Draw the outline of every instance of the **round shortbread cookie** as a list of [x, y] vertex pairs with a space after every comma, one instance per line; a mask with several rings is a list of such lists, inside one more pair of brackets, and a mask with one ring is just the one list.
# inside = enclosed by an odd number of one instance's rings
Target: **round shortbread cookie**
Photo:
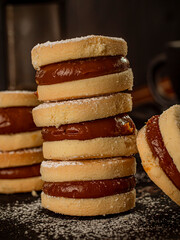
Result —
[[170, 180], [166, 175], [159, 165], [159, 159], [154, 157], [147, 142], [146, 137], [146, 126], [139, 131], [137, 138], [137, 145], [142, 162], [143, 167], [146, 172], [153, 182], [159, 187], [174, 201], [179, 205], [180, 205], [180, 192]]
[[37, 91], [38, 93], [38, 99], [41, 101], [53, 101], [60, 100], [75, 99], [88, 97], [97, 96], [113, 93], [120, 92], [126, 90], [132, 90], [133, 84], [133, 74], [131, 69], [129, 69], [125, 71], [120, 73], [111, 74], [103, 76], [92, 78], [61, 83], [49, 85], [38, 85]]
[[91, 216], [102, 215], [113, 214], [122, 212], [127, 211], [135, 207], [136, 192], [134, 189], [131, 191], [126, 193], [118, 194], [110, 196], [98, 198], [82, 199], [69, 198], [59, 197], [54, 197], [47, 195], [42, 192], [41, 197], [42, 206], [56, 213], [57, 213], [74, 216]]
[[33, 118], [35, 123], [37, 127], [50, 126], [54, 126], [59, 127], [60, 125], [80, 122], [87, 121], [104, 118], [116, 115], [121, 113], [128, 112], [132, 110], [132, 99], [130, 94], [124, 93], [111, 94], [111, 95], [92, 98], [83, 99], [67, 101], [51, 103], [45, 103], [41, 104], [33, 109], [32, 114], [33, 112]]
[[12, 134], [0, 135], [0, 151], [12, 151], [20, 149], [29, 148], [38, 147], [42, 145], [42, 141], [41, 132], [39, 129], [38, 131], [26, 132], [22, 133]]
[[22, 166], [31, 165], [39, 163], [41, 163], [43, 160], [42, 148], [40, 147], [38, 148], [26, 149], [14, 151], [6, 152], [0, 152], [0, 168], [4, 168]]
[[34, 92], [28, 91], [1, 91], [0, 94], [0, 108], [10, 107], [27, 106], [37, 106], [39, 103], [36, 96], [35, 96]]
[[64, 40], [53, 42], [47, 42], [42, 44], [38, 44], [32, 49], [31, 54], [32, 60], [32, 64], [35, 69], [39, 69], [42, 66], [54, 63], [68, 60], [85, 58], [101, 56], [118, 55], [127, 56], [127, 44], [125, 40], [121, 38], [108, 37], [104, 36], [99, 36], [91, 35], [89, 36]]
[[32, 177], [30, 178], [12, 179], [0, 179], [0, 193], [7, 194], [17, 193], [26, 192], [30, 192], [34, 190], [37, 191], [41, 190], [43, 185], [43, 181], [42, 181], [41, 177]]
[[71, 161], [43, 161], [41, 165], [41, 174], [43, 181], [50, 182], [56, 182], [77, 181], [83, 181], [100, 180], [107, 179], [120, 178], [128, 176], [135, 175], [136, 171], [136, 161], [134, 157], [116, 157], [118, 158], [100, 159], [93, 160]]
[[64, 140], [60, 141], [44, 142], [43, 145], [43, 154], [45, 159], [64, 160], [83, 159], [100, 158], [104, 158], [120, 156], [129, 156], [134, 154], [137, 153], [136, 142], [136, 135], [130, 135], [128, 136], [112, 137], [100, 138], [96, 138], [88, 140]]
[[178, 150], [178, 149], [180, 145], [180, 105], [174, 105], [167, 110], [163, 112], [160, 116], [159, 121], [159, 125], [161, 133], [165, 146], [167, 150], [178, 170], [180, 173], [180, 153]]

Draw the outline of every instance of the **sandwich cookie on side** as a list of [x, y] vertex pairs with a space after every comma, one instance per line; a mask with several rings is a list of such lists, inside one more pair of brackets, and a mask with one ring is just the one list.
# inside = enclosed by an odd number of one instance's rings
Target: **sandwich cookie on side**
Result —
[[180, 142], [180, 105], [174, 105], [167, 110], [163, 112], [160, 116], [154, 116], [150, 119], [148, 121], [145, 127], [142, 128], [138, 134], [137, 141], [137, 145], [144, 169], [152, 180], [158, 186], [175, 202], [180, 206], [180, 155], [178, 150]]
[[0, 193], [5, 193], [28, 192], [34, 190], [40, 190], [42, 187], [42, 181], [40, 177], [40, 164], [43, 159], [41, 146], [42, 144], [41, 132], [39, 128], [36, 127], [33, 121], [32, 114], [32, 108], [38, 105], [37, 99], [33, 92], [23, 91], [5, 91], [0, 93]]

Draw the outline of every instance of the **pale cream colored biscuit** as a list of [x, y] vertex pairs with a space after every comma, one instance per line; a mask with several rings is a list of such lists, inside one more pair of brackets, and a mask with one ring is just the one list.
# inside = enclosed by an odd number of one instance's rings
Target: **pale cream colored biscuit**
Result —
[[66, 140], [46, 142], [43, 143], [43, 154], [45, 159], [63, 160], [84, 159], [99, 158], [103, 158], [121, 156], [129, 156], [134, 154], [137, 153], [136, 142], [136, 135], [131, 135], [127, 136], [113, 137], [100, 138], [96, 138], [88, 140]]
[[112, 74], [86, 79], [60, 83], [56, 84], [48, 85], [38, 85], [37, 91], [38, 93], [38, 99], [41, 101], [53, 101], [71, 99], [75, 99], [88, 97], [97, 96], [113, 93], [120, 92], [126, 90], [132, 90], [133, 84], [133, 74], [131, 69], [129, 69], [125, 71], [124, 72]]
[[42, 177], [31, 177], [31, 178], [13, 179], [0, 179], [0, 193], [8, 194], [17, 193], [25, 192], [29, 192], [34, 191], [32, 190], [38, 191], [42, 189], [43, 182], [41, 178]]
[[127, 44], [125, 40], [121, 38], [115, 38], [111, 37], [99, 36], [90, 35], [85, 37], [71, 39], [58, 41], [54, 42], [48, 42], [41, 44], [36, 45], [32, 50], [31, 53], [32, 60], [32, 64], [35, 69], [39, 69], [42, 66], [58, 62], [74, 59], [78, 59], [85, 58], [101, 56], [118, 55], [127, 56]]
[[39, 103], [36, 96], [35, 96], [34, 92], [28, 91], [1, 91], [0, 94], [0, 108], [11, 107], [28, 106], [37, 106]]
[[55, 182], [76, 181], [85, 181], [98, 180], [107, 179], [120, 178], [132, 175], [135, 175], [136, 171], [136, 161], [134, 157], [116, 157], [118, 158], [100, 159], [93, 160], [71, 161], [43, 161], [41, 165], [41, 174], [43, 181], [50, 182]]
[[39, 163], [43, 161], [43, 158], [42, 149], [40, 146], [39, 148], [25, 149], [15, 151], [5, 152], [0, 152], [0, 168], [4, 168], [22, 166], [31, 165]]
[[36, 126], [40, 127], [45, 126], [54, 126], [58, 127], [63, 124], [75, 123], [103, 118], [104, 118], [116, 115], [120, 113], [128, 112], [132, 110], [132, 99], [130, 94], [123, 93], [110, 94], [112, 95], [90, 98], [59, 102], [51, 103], [47, 103], [41, 104], [37, 107], [34, 108], [32, 112], [34, 121]]
[[159, 165], [159, 159], [154, 157], [152, 151], [151, 151], [147, 141], [145, 131], [146, 133], [146, 126], [139, 131], [137, 138], [137, 145], [138, 149], [142, 162], [144, 169], [153, 182], [159, 187], [174, 201], [179, 205], [180, 205], [180, 192], [170, 180]]
[[6, 134], [0, 135], [0, 151], [11, 151], [20, 149], [37, 147], [42, 145], [42, 141], [41, 132], [40, 130], [37, 131], [27, 132], [12, 134]]
[[161, 133], [165, 146], [167, 150], [178, 170], [180, 173], [180, 151], [178, 151], [178, 150], [180, 146], [180, 105], [174, 105], [167, 110], [163, 112], [160, 116], [159, 121], [159, 125]]
[[113, 214], [122, 212], [127, 211], [135, 207], [135, 203], [136, 193], [134, 189], [131, 191], [126, 193], [118, 194], [110, 196], [98, 198], [80, 199], [70, 198], [58, 197], [54, 197], [47, 195], [43, 192], [42, 192], [41, 196], [42, 206], [56, 213], [57, 213], [74, 216], [91, 216], [102, 215]]

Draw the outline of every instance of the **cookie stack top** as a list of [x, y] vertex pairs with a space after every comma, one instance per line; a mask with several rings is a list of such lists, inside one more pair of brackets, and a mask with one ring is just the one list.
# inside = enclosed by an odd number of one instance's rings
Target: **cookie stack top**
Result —
[[28, 91], [3, 91], [1, 92], [0, 93], [0, 108], [13, 107], [29, 107], [27, 106], [33, 107], [38, 105], [39, 103], [36, 96], [35, 96], [34, 92]]
[[38, 85], [37, 91], [38, 93], [38, 99], [42, 101], [52, 101], [84, 98], [109, 94], [119, 92], [126, 90], [132, 90], [133, 82], [133, 75], [129, 65], [129, 62], [126, 57], [127, 51], [127, 44], [122, 38], [112, 38], [100, 36], [88, 36], [65, 41], [49, 42], [43, 44], [39, 44], [32, 49], [32, 63], [36, 70], [36, 81]]
[[36, 147], [42, 145], [42, 141], [40, 133], [40, 129], [36, 127], [33, 121], [32, 114], [32, 108], [38, 105], [39, 103], [36, 97], [33, 92], [29, 91], [2, 91], [0, 94], [0, 113], [1, 117], [0, 140], [0, 151], [9, 151], [27, 148]]
[[127, 54], [127, 43], [121, 38], [117, 38], [91, 35], [89, 36], [64, 40], [53, 42], [48, 42], [41, 44], [37, 44], [32, 50], [32, 64], [35, 70], [38, 70], [40, 67], [54, 63], [59, 62], [75, 59], [80, 59], [93, 57], [104, 56], [113, 56], [117, 55], [126, 56]]

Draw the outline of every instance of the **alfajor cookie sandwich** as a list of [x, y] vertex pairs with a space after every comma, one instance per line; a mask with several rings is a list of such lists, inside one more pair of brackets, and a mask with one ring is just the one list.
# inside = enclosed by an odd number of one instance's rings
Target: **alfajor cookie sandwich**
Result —
[[43, 147], [43, 154], [45, 159], [66, 160], [81, 159], [102, 158], [120, 156], [129, 156], [134, 154], [137, 152], [136, 143], [136, 131], [135, 126], [132, 120], [126, 112], [131, 110], [132, 106], [132, 102], [130, 94], [120, 93], [119, 93], [108, 96], [104, 96], [93, 98], [67, 101], [52, 103], [44, 103], [33, 109], [33, 117], [37, 126], [42, 127]]
[[33, 121], [32, 114], [32, 108], [39, 104], [36, 97], [33, 92], [23, 91], [5, 91], [0, 93], [0, 193], [5, 193], [28, 192], [34, 190], [40, 190], [42, 187], [42, 181], [40, 177], [40, 164], [43, 159], [41, 144], [42, 146], [41, 130], [37, 128]]
[[128, 90], [132, 90], [133, 82], [133, 74], [128, 59], [126, 58], [127, 52], [127, 42], [121, 38], [116, 38], [101, 36], [95, 36], [93, 35], [84, 37], [54, 42], [48, 42], [36, 45], [32, 50], [32, 63], [36, 71], [36, 83], [38, 84], [37, 93], [38, 99], [42, 101], [53, 101], [70, 99], [85, 98], [93, 96], [105, 95]]
[[134, 175], [136, 170], [136, 162], [134, 157], [120, 157], [116, 158], [94, 160], [68, 161], [43, 161], [41, 165], [41, 170], [42, 178], [44, 182], [43, 189], [41, 196], [42, 206], [54, 212], [68, 215], [83, 216], [90, 216], [111, 214], [123, 212], [132, 209], [135, 205], [136, 192], [135, 191], [135, 179]]
[[174, 105], [167, 110], [163, 112], [160, 116], [154, 116], [150, 119], [148, 121], [145, 127], [142, 128], [138, 134], [137, 141], [137, 145], [144, 169], [152, 180], [158, 186], [175, 202], [180, 206], [180, 154], [178, 150], [180, 142], [180, 105]]

